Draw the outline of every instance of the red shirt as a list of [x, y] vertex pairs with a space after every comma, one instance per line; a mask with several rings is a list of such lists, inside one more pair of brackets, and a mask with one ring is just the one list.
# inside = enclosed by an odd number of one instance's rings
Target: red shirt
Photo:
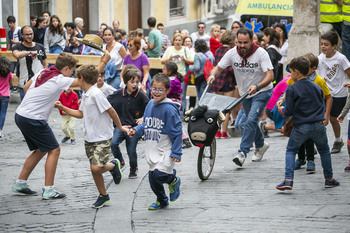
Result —
[[210, 45], [210, 50], [213, 54], [215, 57], [215, 53], [217, 49], [221, 46], [223, 45], [219, 42], [219, 38], [217, 38], [211, 37], [209, 41]]
[[[68, 94], [67, 94], [63, 91], [60, 96], [59, 99], [59, 100], [62, 104], [62, 105], [72, 109], [77, 110], [79, 109], [78, 99], [78, 95], [73, 91], [72, 91]], [[59, 109], [60, 114], [63, 115], [62, 110]]]

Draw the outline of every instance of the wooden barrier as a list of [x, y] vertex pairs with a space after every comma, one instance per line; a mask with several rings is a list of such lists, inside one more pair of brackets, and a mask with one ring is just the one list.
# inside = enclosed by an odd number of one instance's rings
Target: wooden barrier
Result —
[[[91, 64], [98, 65], [100, 61], [101, 57], [100, 56], [84, 55], [73, 55], [75, 58], [79, 60], [78, 65]], [[161, 69], [164, 67], [161, 63], [159, 58], [148, 58], [150, 63], [150, 69]], [[50, 53], [46, 54], [47, 57], [46, 62], [49, 64], [53, 64], [55, 63], [58, 56], [58, 54], [48, 54]], [[7, 57], [10, 61], [16, 62], [18, 60], [13, 57], [13, 56], [11, 51], [2, 52], [1, 50], [0, 55], [1, 56]], [[197, 94], [195, 86], [187, 86], [187, 90], [186, 95], [189, 96], [197, 96]], [[16, 86], [18, 85], [18, 77], [14, 76], [13, 83], [13, 85]]]

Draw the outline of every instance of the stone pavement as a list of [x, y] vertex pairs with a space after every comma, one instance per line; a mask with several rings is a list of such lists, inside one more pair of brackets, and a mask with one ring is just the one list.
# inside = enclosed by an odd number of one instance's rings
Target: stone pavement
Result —
[[[150, 211], [146, 208], [156, 199], [148, 184], [147, 167], [143, 152], [144, 142], [140, 141], [138, 148], [139, 160], [139, 178], [134, 180], [128, 179], [128, 166], [123, 171], [124, 180], [118, 185], [114, 184], [109, 173], [105, 173], [105, 182], [112, 201], [110, 205], [95, 211], [90, 207], [98, 195], [89, 170], [89, 163], [86, 157], [83, 142], [82, 120], [77, 120], [77, 144], [73, 146], [68, 143], [61, 145], [61, 154], [56, 175], [55, 184], [58, 190], [67, 193], [67, 198], [61, 200], [45, 201], [39, 196], [19, 196], [11, 191], [11, 186], [17, 177], [25, 159], [30, 153], [19, 130], [14, 123], [14, 114], [17, 104], [12, 101], [9, 107], [4, 128], [5, 137], [0, 140], [0, 156], [2, 160], [0, 167], [0, 232], [207, 232], [350, 232], [349, 222], [350, 218], [350, 175], [343, 170], [348, 161], [346, 146], [341, 153], [332, 156], [334, 175], [340, 182], [342, 186], [331, 189], [325, 189], [319, 155], [316, 155], [316, 174], [306, 174], [305, 169], [295, 171], [294, 190], [282, 193], [274, 188], [283, 180], [284, 170], [284, 155], [287, 138], [273, 132], [266, 140], [271, 145], [261, 162], [251, 162], [252, 151], [241, 169], [231, 161], [239, 146], [240, 138], [221, 139], [217, 140], [217, 155], [213, 173], [207, 181], [201, 181], [197, 174], [197, 156], [199, 149], [195, 147], [183, 150], [182, 162], [176, 165], [177, 173], [182, 178], [181, 195], [177, 202], [170, 203], [169, 207], [158, 211]], [[28, 182], [32, 189], [41, 193], [44, 180], [44, 167], [45, 159], [43, 159], [32, 173]], [[59, 141], [63, 138], [58, 111], [54, 110], [49, 121]], [[342, 123], [342, 138], [346, 139], [348, 123]], [[330, 144], [333, 144], [334, 138], [330, 125], [327, 128]], [[16, 92], [11, 100], [18, 97]], [[124, 143], [121, 147], [125, 155]]]

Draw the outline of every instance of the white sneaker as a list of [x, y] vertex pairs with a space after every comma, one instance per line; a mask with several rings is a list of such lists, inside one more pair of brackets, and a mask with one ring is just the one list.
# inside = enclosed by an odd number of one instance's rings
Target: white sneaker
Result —
[[3, 138], [4, 136], [2, 131], [0, 129], [0, 138]]
[[264, 143], [263, 147], [259, 148], [256, 148], [253, 156], [252, 157], [252, 161], [254, 162], [258, 162], [262, 160], [264, 154], [269, 147], [269, 144], [268, 143], [264, 141]]
[[233, 162], [237, 165], [241, 167], [242, 167], [243, 163], [244, 164], [246, 156], [243, 152], [240, 152], [234, 157]]

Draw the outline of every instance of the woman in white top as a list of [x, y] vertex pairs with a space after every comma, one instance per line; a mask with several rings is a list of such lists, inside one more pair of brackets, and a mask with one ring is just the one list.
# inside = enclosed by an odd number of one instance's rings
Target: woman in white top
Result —
[[282, 56], [282, 57], [279, 61], [278, 71], [278, 75], [276, 79], [276, 84], [283, 79], [283, 64], [287, 59], [288, 41], [288, 35], [285, 25], [286, 24], [280, 23], [275, 26], [276, 33], [277, 31], [280, 35], [280, 52]]
[[173, 46], [168, 47], [163, 56], [160, 63], [164, 64], [169, 61], [172, 61], [176, 63], [178, 67], [178, 71], [181, 75], [185, 76], [186, 74], [186, 63], [193, 64], [194, 58], [193, 54], [191, 52], [187, 47], [183, 46], [183, 39], [180, 33], [176, 33], [173, 38], [172, 40], [173, 44]]
[[103, 38], [106, 42], [103, 46], [103, 50], [107, 50], [110, 54], [111, 58], [109, 62], [107, 64], [105, 68], [106, 72], [106, 76], [105, 79], [109, 85], [110, 85], [116, 89], [119, 89], [120, 83], [120, 74], [122, 69], [123, 61], [124, 57], [128, 54], [127, 53], [124, 47], [121, 43], [115, 41], [114, 36], [114, 32], [112, 28], [108, 27], [103, 30]]

